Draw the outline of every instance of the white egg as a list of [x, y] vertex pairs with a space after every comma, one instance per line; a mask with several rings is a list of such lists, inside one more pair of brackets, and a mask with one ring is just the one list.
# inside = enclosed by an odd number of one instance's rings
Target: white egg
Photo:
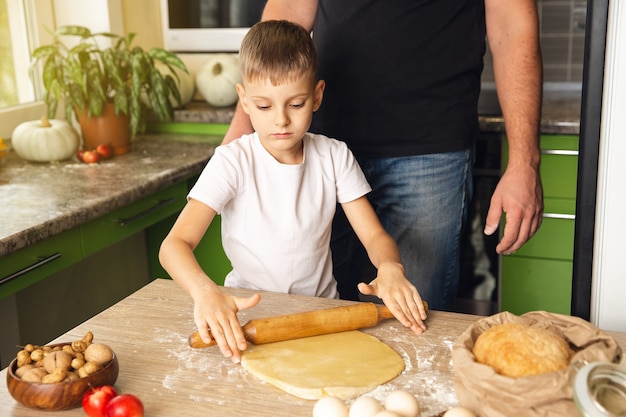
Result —
[[382, 405], [375, 399], [371, 397], [364, 396], [355, 400], [349, 409], [348, 417], [373, 417], [379, 412], [383, 410]]
[[457, 406], [458, 407], [453, 407], [446, 411], [443, 416], [446, 417], [477, 417], [476, 414], [469, 410], [463, 407]]
[[344, 401], [336, 397], [330, 396], [321, 398], [317, 401], [313, 408], [313, 417], [348, 417], [348, 408]]
[[385, 400], [385, 409], [393, 412], [397, 414], [401, 417], [420, 417], [420, 410], [418, 402], [414, 395], [406, 391], [398, 390], [389, 394]]
[[379, 412], [373, 417], [402, 417], [397, 414], [391, 411], [387, 410], [383, 410]]

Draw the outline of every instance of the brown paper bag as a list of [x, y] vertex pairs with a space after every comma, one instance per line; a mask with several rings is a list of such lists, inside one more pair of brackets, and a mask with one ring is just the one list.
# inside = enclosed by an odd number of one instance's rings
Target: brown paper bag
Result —
[[605, 334], [590, 323], [580, 318], [541, 311], [537, 311], [518, 316], [508, 312], [503, 312], [480, 320], [473, 324], [456, 340], [452, 350], [455, 389], [461, 405], [484, 417], [549, 417], [564, 416], [571, 417], [580, 415], [573, 401], [573, 382], [577, 371], [572, 365], [563, 371], [519, 378], [513, 378], [499, 375], [489, 366], [476, 362], [472, 350], [476, 337], [494, 325], [511, 322], [552, 329], [563, 335], [575, 352], [570, 363], [575, 363], [580, 360], [589, 361], [620, 362], [622, 351], [613, 338]]

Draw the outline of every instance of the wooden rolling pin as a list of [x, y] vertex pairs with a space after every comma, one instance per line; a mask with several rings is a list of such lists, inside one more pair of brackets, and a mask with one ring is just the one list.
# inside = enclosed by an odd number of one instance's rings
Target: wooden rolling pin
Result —
[[[252, 319], [243, 326], [244, 336], [247, 341], [254, 344], [262, 344], [319, 335], [334, 333], [376, 326], [380, 321], [394, 317], [386, 306], [368, 302], [345, 306], [259, 319]], [[216, 345], [214, 338], [208, 344], [203, 341], [197, 331], [189, 336], [188, 343], [193, 348], [202, 348]], [[423, 305], [428, 309], [427, 302]]]

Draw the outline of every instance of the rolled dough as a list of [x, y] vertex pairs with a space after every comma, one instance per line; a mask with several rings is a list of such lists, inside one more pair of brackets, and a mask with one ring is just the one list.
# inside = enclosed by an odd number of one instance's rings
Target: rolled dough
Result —
[[377, 338], [359, 331], [344, 332], [258, 345], [250, 345], [243, 354], [241, 363], [245, 369], [262, 380], [298, 397], [306, 399], [316, 399], [331, 395], [345, 400], [359, 396], [396, 377], [404, 370], [404, 362], [396, 352]]

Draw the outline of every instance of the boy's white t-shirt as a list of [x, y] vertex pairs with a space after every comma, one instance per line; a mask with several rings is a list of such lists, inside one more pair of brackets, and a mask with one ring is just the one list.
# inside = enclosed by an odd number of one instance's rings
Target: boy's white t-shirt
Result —
[[290, 165], [280, 163], [263, 147], [256, 133], [241, 138], [217, 148], [188, 196], [209, 206], [222, 215], [222, 245], [234, 268], [226, 277], [224, 286], [333, 298], [337, 297], [336, 283], [333, 277], [330, 244], [331, 226], [337, 203], [350, 202], [372, 191], [353, 155], [343, 142], [307, 132], [303, 140], [304, 159], [302, 164]]

